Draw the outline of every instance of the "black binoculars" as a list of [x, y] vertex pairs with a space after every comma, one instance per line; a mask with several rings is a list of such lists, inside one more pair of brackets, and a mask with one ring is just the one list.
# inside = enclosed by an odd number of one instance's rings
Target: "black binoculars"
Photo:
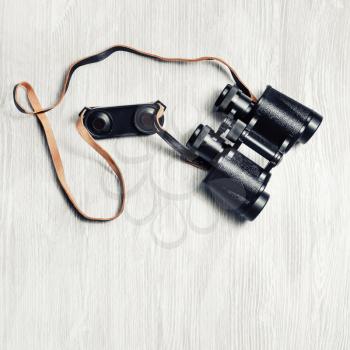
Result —
[[[214, 109], [225, 117], [216, 132], [210, 127], [202, 124], [198, 126], [188, 141], [185, 147], [164, 130], [156, 130], [155, 117], [160, 107], [167, 108], [159, 100], [155, 103], [112, 107], [84, 107], [84, 124], [92, 136], [97, 139], [127, 136], [151, 135], [157, 132], [166, 142], [188, 160], [192, 158], [206, 167], [209, 171], [203, 182], [205, 186], [222, 207], [235, 214], [249, 220], [254, 220], [267, 203], [269, 196], [265, 189], [271, 175], [270, 170], [279, 163], [283, 156], [297, 142], [306, 143], [316, 131], [322, 120], [321, 116], [312, 110], [269, 86], [265, 90], [259, 100], [255, 101], [248, 96], [236, 85], [227, 85], [216, 100]], [[262, 167], [240, 152], [239, 148], [243, 143], [267, 160], [267, 165]], [[164, 124], [163, 116], [159, 121], [160, 125]]]
[[[253, 221], [267, 203], [269, 196], [265, 190], [271, 175], [270, 170], [279, 163], [285, 153], [297, 142], [306, 143], [316, 131], [322, 120], [320, 115], [289, 97], [268, 86], [258, 101], [256, 102], [246, 95], [235, 85], [227, 85], [221, 93], [215, 103], [215, 110], [223, 114], [225, 118], [216, 132], [208, 126], [199, 125], [187, 142], [187, 147], [199, 157], [209, 164], [210, 169], [203, 182], [205, 186], [222, 207], [246, 219]], [[267, 165], [263, 168], [241, 153], [238, 147], [243, 144], [248, 146], [267, 160]]]

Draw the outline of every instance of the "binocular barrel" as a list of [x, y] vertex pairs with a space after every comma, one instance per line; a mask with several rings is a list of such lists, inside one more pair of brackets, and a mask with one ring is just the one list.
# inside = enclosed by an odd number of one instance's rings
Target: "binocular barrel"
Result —
[[260, 136], [264, 138], [269, 139], [278, 147], [282, 147], [282, 153], [286, 153], [296, 142], [305, 143], [310, 139], [320, 125], [322, 118], [319, 114], [268, 85], [258, 102], [253, 101], [235, 86], [227, 84], [215, 103], [215, 110], [231, 116], [236, 119], [241, 120], [247, 124], [248, 129], [255, 129]]
[[242, 216], [249, 220], [253, 220], [261, 211], [269, 199], [269, 195], [265, 192], [265, 188], [270, 178], [270, 174], [248, 158], [232, 147], [226, 144], [224, 139], [217, 135], [209, 126], [199, 125], [187, 143], [187, 147], [200, 157], [210, 164], [211, 168], [203, 182], [205, 186], [213, 196], [218, 200], [220, 205], [229, 211]]

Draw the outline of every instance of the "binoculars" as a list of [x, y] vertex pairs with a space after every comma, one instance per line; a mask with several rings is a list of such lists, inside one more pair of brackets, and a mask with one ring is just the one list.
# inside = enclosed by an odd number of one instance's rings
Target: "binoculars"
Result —
[[[94, 138], [100, 139], [124, 136], [132, 136], [151, 135], [157, 133], [172, 147], [188, 160], [191, 158], [209, 170], [203, 181], [204, 186], [218, 202], [218, 204], [230, 212], [248, 220], [254, 220], [269, 200], [269, 195], [265, 190], [271, 176], [271, 169], [279, 163], [284, 155], [297, 143], [306, 143], [316, 131], [322, 121], [322, 117], [314, 111], [269, 86], [265, 90], [260, 98], [256, 101], [249, 97], [236, 85], [227, 85], [216, 100], [214, 110], [223, 116], [223, 120], [217, 131], [206, 125], [199, 125], [189, 139], [185, 147], [164, 130], [156, 129], [155, 118], [160, 107], [167, 108], [159, 100], [155, 103], [112, 107], [84, 107], [84, 125]], [[267, 165], [263, 167], [259, 165], [239, 151], [239, 147], [244, 144], [267, 160]], [[163, 125], [165, 117], [161, 117], [158, 122]]]
[[[266, 186], [271, 176], [270, 170], [279, 163], [283, 156], [296, 143], [306, 143], [316, 131], [322, 120], [321, 116], [317, 113], [268, 85], [258, 101], [254, 101], [235, 85], [227, 85], [216, 100], [214, 109], [223, 115], [224, 119], [216, 132], [207, 125], [199, 125], [187, 142], [187, 147], [209, 165], [209, 171], [203, 182], [205, 186], [220, 205], [229, 211], [245, 219], [254, 220], [268, 202], [269, 195], [266, 191]], [[243, 143], [267, 160], [267, 165], [263, 168], [240, 152], [239, 148]]]

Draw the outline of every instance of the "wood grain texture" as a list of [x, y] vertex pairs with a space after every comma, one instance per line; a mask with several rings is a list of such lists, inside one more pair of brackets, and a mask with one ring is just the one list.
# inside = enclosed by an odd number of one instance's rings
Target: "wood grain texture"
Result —
[[[43, 0], [1, 0], [0, 23], [0, 104], [1, 124], [0, 149], [0, 344], [1, 350], [106, 349], [312, 349], [350, 350], [350, 190], [349, 186], [350, 118], [350, 2], [345, 0], [215, 1], [141, 1]], [[164, 55], [192, 57], [209, 54], [221, 56], [231, 63], [257, 95], [270, 84], [319, 111], [325, 118], [321, 128], [310, 142], [291, 151], [274, 171], [269, 187], [271, 200], [256, 222], [245, 224], [236, 223], [215, 207], [198, 189], [203, 173], [176, 160], [170, 150], [156, 137], [101, 142], [120, 164], [127, 178], [128, 196], [126, 213], [119, 220], [104, 224], [84, 222], [71, 210], [58, 187], [43, 137], [37, 122], [18, 113], [12, 102], [12, 86], [25, 79], [32, 83], [44, 105], [50, 104], [57, 96], [64, 72], [72, 61], [117, 43], [127, 44]], [[163, 64], [122, 53], [110, 57], [107, 62], [78, 70], [63, 105], [49, 114], [62, 155], [67, 177], [79, 203], [92, 214], [107, 214], [113, 211], [117, 191], [114, 179], [105, 166], [79, 138], [74, 127], [77, 114], [83, 106], [141, 103], [159, 99], [167, 104], [167, 126], [184, 141], [199, 122], [218, 125], [211, 111], [216, 95], [229, 80], [229, 76], [214, 64]]]

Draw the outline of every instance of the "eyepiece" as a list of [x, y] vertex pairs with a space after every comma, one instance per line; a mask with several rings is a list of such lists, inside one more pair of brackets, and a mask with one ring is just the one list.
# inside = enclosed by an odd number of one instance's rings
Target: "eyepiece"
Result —
[[244, 115], [248, 115], [251, 111], [253, 106], [253, 103], [249, 96], [245, 95], [236, 85], [232, 86], [233, 85], [228, 84], [221, 93], [216, 101], [214, 105], [214, 111], [221, 112], [227, 114], [234, 114], [239, 113]]
[[222, 105], [222, 103], [232, 87], [232, 85], [228, 84], [227, 84], [215, 102], [214, 107], [215, 110], [220, 112], [224, 112], [224, 108]]
[[216, 156], [222, 152], [228, 146], [225, 144], [225, 140], [215, 133], [209, 126], [200, 124], [191, 136], [186, 145], [191, 150], [198, 156], [210, 163], [214, 160]]

